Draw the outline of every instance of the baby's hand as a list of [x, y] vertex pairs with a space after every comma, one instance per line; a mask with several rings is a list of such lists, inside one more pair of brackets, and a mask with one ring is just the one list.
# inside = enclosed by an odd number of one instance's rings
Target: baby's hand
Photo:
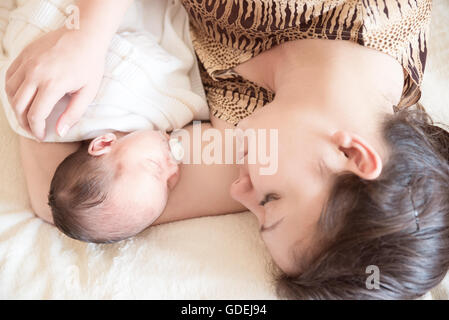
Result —
[[41, 141], [45, 138], [46, 126], [46, 120], [59, 100], [67, 94], [72, 95], [66, 109], [58, 120], [56, 128], [59, 135], [63, 136], [81, 118], [88, 106], [92, 102], [96, 95], [103, 76], [106, 50], [104, 46], [97, 45], [94, 39], [78, 30], [70, 30], [62, 28], [46, 34], [26, 47], [9, 68], [6, 75], [6, 92], [11, 105], [21, 126]]

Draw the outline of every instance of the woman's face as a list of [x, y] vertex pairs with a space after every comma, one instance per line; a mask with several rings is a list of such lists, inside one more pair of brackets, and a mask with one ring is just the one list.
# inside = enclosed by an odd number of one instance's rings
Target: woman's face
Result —
[[[247, 163], [248, 154], [245, 158], [245, 164], [241, 165], [239, 179], [232, 184], [230, 192], [232, 197], [241, 203], [256, 215], [260, 225], [262, 237], [269, 251], [277, 265], [286, 273], [294, 273], [299, 271], [294, 262], [293, 255], [304, 256], [313, 246], [313, 237], [316, 231], [317, 222], [325, 204], [331, 185], [332, 176], [329, 169], [333, 157], [345, 156], [330, 141], [330, 135], [323, 131], [321, 125], [316, 125], [320, 120], [315, 112], [305, 112], [299, 117], [289, 108], [273, 112], [276, 107], [274, 102], [269, 104], [241, 122], [238, 126], [241, 130], [252, 129], [276, 129], [278, 133], [278, 160], [277, 171], [271, 175], [261, 175], [259, 169], [264, 165]], [[246, 145], [251, 144], [248, 140]]]
[[[278, 153], [277, 170], [271, 175], [261, 175], [260, 170], [265, 165], [244, 163], [240, 170], [240, 177], [231, 187], [231, 195], [256, 215], [261, 226], [262, 237], [275, 262], [284, 272], [291, 273], [300, 271], [293, 259], [294, 255], [302, 262], [307, 261], [307, 254], [314, 254], [319, 247], [316, 240], [318, 221], [326, 203], [336, 176], [343, 172], [351, 172], [366, 180], [376, 179], [380, 175], [384, 160], [388, 158], [388, 147], [384, 143], [381, 125], [387, 114], [391, 114], [395, 105], [400, 102], [403, 86], [403, 69], [395, 59], [378, 51], [370, 50], [349, 42], [303, 40], [289, 44], [308, 44], [310, 50], [293, 50], [288, 54], [283, 55], [273, 74], [271, 83], [276, 94], [275, 99], [239, 123], [239, 129], [275, 129], [278, 133], [277, 149]], [[248, 145], [254, 138], [248, 134]], [[322, 49], [329, 45], [329, 50]]]

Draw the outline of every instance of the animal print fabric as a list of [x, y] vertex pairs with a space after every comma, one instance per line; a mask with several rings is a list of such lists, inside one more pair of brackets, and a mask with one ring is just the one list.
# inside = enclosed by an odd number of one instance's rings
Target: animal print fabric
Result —
[[421, 95], [420, 88], [425, 67], [427, 51], [426, 43], [431, 14], [432, 0], [182, 0], [190, 19], [190, 28], [193, 44], [199, 61], [201, 74], [209, 105], [212, 114], [235, 125], [254, 111], [273, 100], [275, 93], [243, 78], [233, 71], [234, 67], [267, 50], [286, 41], [305, 39], [347, 40], [382, 52], [392, 56], [403, 66], [405, 78], [402, 97], [398, 108], [411, 106], [417, 102]]

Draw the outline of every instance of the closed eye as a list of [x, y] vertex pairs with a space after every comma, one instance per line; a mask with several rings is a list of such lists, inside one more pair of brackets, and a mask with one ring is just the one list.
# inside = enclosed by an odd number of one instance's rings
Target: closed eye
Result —
[[273, 193], [268, 193], [270, 194], [266, 194], [265, 196], [259, 203], [260, 206], [264, 206], [267, 203], [271, 201], [278, 200], [279, 198], [279, 196]]
[[146, 164], [148, 164], [151, 169], [151, 170], [154, 174], [154, 170], [156, 170], [156, 172], [155, 173], [160, 176], [163, 172], [163, 170], [160, 164], [156, 161], [150, 158], [148, 158]]

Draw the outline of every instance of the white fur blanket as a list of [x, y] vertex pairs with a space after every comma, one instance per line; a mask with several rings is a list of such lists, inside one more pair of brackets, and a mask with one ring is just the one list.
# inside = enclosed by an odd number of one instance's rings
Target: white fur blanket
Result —
[[[275, 298], [271, 279], [265, 267], [268, 257], [257, 231], [257, 222], [250, 213], [201, 218], [152, 227], [134, 239], [113, 245], [89, 245], [71, 240], [61, 234], [53, 227], [42, 222], [34, 216], [30, 209], [18, 152], [17, 136], [11, 131], [2, 111], [0, 113], [0, 299], [24, 298], [39, 299], [89, 299], [93, 298], [118, 299], [270, 299]], [[423, 102], [429, 112], [449, 124], [448, 108], [449, 104], [449, 35], [447, 24], [449, 20], [449, 3], [443, 0], [435, 0], [429, 61], [424, 87]], [[449, 299], [449, 277], [445, 281], [425, 296], [426, 299]]]

